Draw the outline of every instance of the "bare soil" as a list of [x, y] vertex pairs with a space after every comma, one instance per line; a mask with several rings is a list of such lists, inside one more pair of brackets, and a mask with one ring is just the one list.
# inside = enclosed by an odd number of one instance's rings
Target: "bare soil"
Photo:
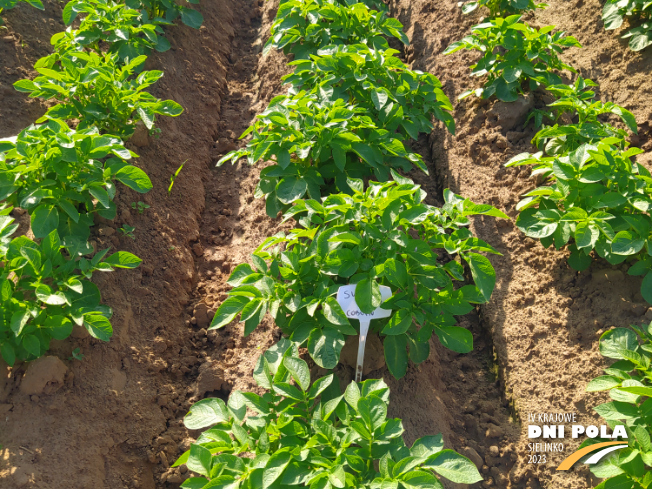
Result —
[[[238, 137], [274, 95], [284, 92], [280, 77], [288, 71], [284, 55], [260, 55], [279, 0], [216, 0], [201, 2], [205, 23], [199, 32], [181, 25], [168, 30], [173, 49], [150, 57], [147, 69], [163, 69], [166, 75], [153, 90], [158, 97], [175, 99], [187, 109], [179, 119], [161, 119], [162, 136], [131, 147], [141, 156], [137, 163], [151, 175], [155, 189], [143, 197], [123, 188], [117, 198], [119, 218], [97, 225], [96, 245], [132, 251], [145, 260], [140, 269], [97, 276], [104, 302], [114, 307], [114, 339], [104, 344], [77, 331], [69, 340], [54, 343], [50, 355], [60, 358], [3, 368], [0, 380], [0, 488], [175, 488], [190, 474], [168, 466], [188, 447], [196, 433], [188, 433], [180, 421], [193, 401], [207, 396], [226, 397], [232, 389], [255, 389], [250, 375], [257, 356], [280, 337], [270, 319], [245, 339], [241, 327], [233, 324], [219, 331], [206, 331], [213, 312], [226, 296], [226, 280], [235, 265], [245, 261], [264, 238], [288, 226], [266, 217], [263, 200], [253, 198], [260, 168], [241, 163], [214, 168], [219, 157], [240, 144]], [[544, 251], [540, 244], [523, 236], [511, 222], [478, 218], [473, 230], [504, 254], [492, 259], [499, 279], [491, 303], [459, 320], [474, 333], [475, 349], [470, 355], [456, 355], [433, 341], [431, 357], [398, 382], [389, 375], [380, 357], [369, 356], [370, 377], [383, 377], [392, 388], [390, 415], [403, 418], [407, 441], [442, 431], [447, 444], [476, 462], [486, 480], [472, 487], [571, 489], [594, 487], [585, 467], [559, 474], [553, 469], [576, 448], [571, 444], [543, 465], [528, 464], [526, 422], [528, 412], [576, 412], [582, 424], [597, 420], [591, 409], [601, 397], [583, 393], [587, 382], [599, 374], [604, 363], [596, 348], [600, 333], [608, 328], [643, 321], [648, 308], [638, 292], [640, 280], [626, 275], [626, 266], [614, 267], [599, 261], [582, 274], [568, 269], [565, 252]], [[513, 155], [530, 149], [533, 127], [522, 128], [524, 110], [545, 104], [540, 93], [514, 105], [468, 99], [456, 104], [457, 135], [451, 137], [442, 127], [413, 145], [429, 164], [431, 175], [411, 174], [428, 191], [431, 204], [439, 202], [441, 190], [448, 187], [476, 201], [494, 204], [513, 218], [520, 195], [536, 185], [526, 170], [501, 167]], [[652, 56], [632, 53], [614, 34], [603, 31], [598, 0], [550, 0], [548, 9], [528, 18], [537, 26], [554, 24], [578, 38], [585, 48], [570, 50], [564, 57], [585, 76], [601, 83], [601, 98], [619, 103], [636, 113], [641, 130], [631, 143], [651, 151]], [[7, 30], [0, 31], [0, 137], [14, 135], [44, 113], [46, 104], [13, 91], [12, 82], [33, 75], [30, 66], [49, 51], [49, 36], [63, 29], [60, 5], [50, 0], [42, 13], [24, 4], [4, 14]], [[412, 44], [403, 54], [413, 68], [430, 71], [441, 79], [450, 98], [479, 83], [467, 75], [475, 54], [441, 55], [448, 44], [464, 36], [480, 16], [462, 16], [454, 0], [391, 0], [392, 12], [403, 22]], [[352, 379], [352, 360], [346, 354], [336, 372], [345, 383]], [[136, 240], [118, 236], [123, 224], [136, 226]], [[130, 207], [138, 199], [152, 206], [141, 215]], [[168, 196], [169, 177], [187, 161]], [[77, 346], [85, 356], [82, 362], [69, 358]], [[468, 486], [447, 484], [450, 489]]]

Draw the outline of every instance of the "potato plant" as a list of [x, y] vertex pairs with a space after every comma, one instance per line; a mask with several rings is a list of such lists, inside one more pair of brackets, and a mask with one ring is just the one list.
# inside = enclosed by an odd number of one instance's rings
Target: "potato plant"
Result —
[[161, 26], [169, 23], [162, 20], [144, 22], [140, 11], [127, 7], [123, 2], [112, 0], [70, 0], [66, 5], [63, 11], [63, 21], [69, 26], [79, 14], [85, 14], [77, 29], [70, 27], [64, 32], [55, 34], [50, 41], [61, 54], [71, 50], [78, 51], [82, 48], [92, 50], [101, 55], [105, 50], [101, 49], [108, 44], [108, 51], [117, 55], [121, 62], [127, 63], [141, 55], [147, 54], [153, 49], [160, 52], [167, 51], [170, 47], [169, 41], [163, 36], [163, 30]]
[[639, 24], [629, 29], [621, 38], [629, 39], [629, 47], [634, 51], [640, 51], [652, 44], [652, 3], [647, 0], [607, 0], [603, 8], [602, 18], [606, 29], [611, 30], [620, 28], [626, 18]]
[[[462, 484], [472, 484], [483, 479], [470, 460], [450, 449], [445, 449], [442, 434], [422, 437], [408, 447], [402, 437], [404, 430], [400, 419], [387, 418], [389, 390], [383, 380], [367, 380], [359, 384], [351, 383], [342, 395], [336, 378], [331, 374], [311, 382], [308, 364], [298, 357], [295, 347], [283, 340], [259, 357], [253, 377], [264, 393], [232, 391], [227, 403], [215, 398], [204, 399], [193, 405], [184, 420], [186, 427], [193, 430], [204, 430], [194, 444], [174, 465], [184, 464], [198, 476], [186, 480], [180, 487], [196, 489], [214, 487], [247, 489], [299, 487], [355, 489], [365, 487], [402, 487], [418, 489], [443, 488], [440, 477]], [[246, 416], [248, 408], [252, 415]]]
[[[595, 92], [590, 88], [598, 86], [592, 81], [578, 77], [573, 85], [560, 84], [547, 87], [548, 91], [555, 95], [556, 100], [548, 105], [550, 110], [534, 110], [527, 119], [534, 118], [536, 127], [541, 126], [544, 117], [550, 119], [555, 125], [545, 127], [536, 134], [532, 142], [549, 155], [562, 155], [574, 150], [583, 144], [589, 143], [594, 144], [605, 138], [618, 138], [624, 141], [628, 135], [625, 129], [615, 127], [599, 119], [603, 114], [612, 114], [618, 116], [628, 129], [637, 134], [637, 124], [634, 115], [624, 108], [612, 102], [603, 102], [595, 99]], [[560, 123], [564, 119], [569, 120], [578, 122]], [[622, 143], [618, 143], [618, 147], [624, 147]]]
[[607, 421], [608, 425], [613, 429], [615, 425], [624, 425], [627, 432], [628, 448], [620, 450], [590, 468], [595, 477], [606, 479], [595, 488], [604, 489], [619, 487], [636, 488], [649, 488], [652, 484], [652, 325], [645, 326], [631, 326], [632, 329], [618, 328], [605, 332], [600, 339], [600, 351], [602, 355], [617, 361], [605, 370], [605, 375], [592, 380], [587, 387], [588, 392], [608, 391], [611, 401], [597, 406], [594, 410]]
[[460, 3], [463, 14], [468, 14], [480, 8], [484, 7], [488, 9], [491, 17], [519, 14], [524, 12], [547, 7], [547, 4], [541, 3], [537, 4], [532, 0], [467, 0]]
[[558, 55], [570, 47], [582, 47], [573, 36], [564, 36], [563, 32], [552, 33], [554, 26], [547, 26], [538, 30], [524, 23], [519, 22], [521, 15], [514, 15], [506, 18], [498, 17], [473, 27], [472, 34], [450, 45], [443, 53], [451, 54], [463, 49], [480, 51], [482, 55], [478, 62], [471, 66], [473, 76], [487, 76], [484, 88], [466, 91], [458, 97], [462, 99], [472, 94], [487, 99], [494, 95], [500, 100], [507, 102], [514, 102], [525, 89], [533, 90], [540, 85], [556, 85], [562, 83], [561, 77], [555, 72], [565, 70], [575, 73], [575, 69], [560, 60]]
[[[273, 160], [277, 164], [262, 171], [257, 195], [266, 197], [268, 214], [273, 218], [293, 201], [307, 194], [314, 199], [320, 199], [323, 186], [327, 192], [338, 191], [351, 192], [346, 182], [347, 177], [360, 178], [374, 177], [382, 181], [388, 180], [391, 167], [408, 171], [415, 165], [428, 172], [420, 156], [406, 149], [402, 141], [433, 130], [432, 117], [444, 122], [450, 132], [455, 131], [451, 102], [441, 88], [439, 80], [431, 74], [410, 70], [395, 55], [398, 51], [391, 49], [375, 49], [359, 43], [334, 45], [320, 49], [308, 59], [294, 61], [295, 72], [283, 80], [292, 85], [289, 95], [273, 99], [269, 107], [241, 137], [253, 134], [246, 147], [227, 154], [218, 162], [218, 166], [245, 157], [253, 164], [260, 160]], [[333, 8], [344, 9], [333, 2]]]
[[564, 156], [545, 157], [540, 153], [534, 155], [522, 154], [509, 161], [507, 166], [534, 165], [533, 175], [539, 174], [548, 179], [548, 184], [528, 192], [517, 206], [520, 213], [516, 225], [529, 237], [540, 239], [543, 245], [547, 247], [553, 244], [559, 249], [570, 243], [569, 265], [576, 270], [585, 270], [591, 263], [590, 251], [593, 251], [613, 265], [629, 260], [634, 264], [628, 270], [629, 275], [644, 275], [641, 292], [646, 301], [652, 304], [652, 264], [650, 242], [652, 223], [649, 213], [652, 206], [652, 178], [649, 171], [642, 165], [630, 159], [643, 151], [637, 148], [622, 150], [613, 145], [623, 142], [616, 138], [606, 138], [595, 145], [585, 144]]
[[320, 50], [308, 60], [298, 60], [290, 63], [295, 72], [284, 77], [284, 82], [299, 90], [327, 92], [331, 100], [341, 99], [365, 109], [367, 114], [379, 126], [393, 133], [398, 132], [403, 139], [417, 139], [420, 133], [430, 133], [433, 128], [431, 120], [433, 116], [444, 123], [451, 133], [455, 133], [455, 123], [451, 113], [454, 108], [443, 91], [441, 82], [432, 74], [411, 70], [396, 56], [399, 52], [393, 49], [377, 50], [360, 44], [332, 46]]
[[[183, 112], [182, 106], [171, 100], [160, 100], [144, 90], [152, 85], [163, 76], [163, 71], [142, 71], [142, 66], [148, 58], [144, 55], [138, 56], [126, 64], [122, 64], [115, 53], [100, 54], [81, 51], [58, 52], [40, 59], [35, 65], [35, 69], [41, 74], [33, 80], [20, 80], [13, 84], [17, 90], [48, 100], [53, 99], [61, 103], [51, 106], [43, 117], [35, 122], [39, 123], [44, 122], [50, 118], [79, 120], [78, 130], [93, 126], [97, 127], [101, 132], [127, 138], [133, 134], [137, 121], [142, 121], [147, 129], [153, 129], [156, 115], [177, 116]], [[134, 77], [134, 71], [139, 69], [140, 73]]]
[[137, 155], [126, 149], [119, 138], [99, 134], [97, 129], [92, 127], [77, 131], [69, 128], [63, 121], [52, 119], [45, 124], [24, 129], [16, 138], [0, 141], [0, 201], [27, 210], [31, 217], [31, 229], [36, 238], [45, 238], [55, 229], [67, 245], [75, 241], [84, 249], [93, 223], [93, 215], [97, 213], [110, 220], [115, 217], [116, 207], [113, 201], [116, 191], [115, 180], [140, 193], [144, 193], [153, 187], [145, 171], [124, 162]]
[[389, 180], [391, 167], [410, 170], [414, 164], [426, 172], [421, 156], [406, 149], [396, 133], [392, 133], [374, 123], [365, 109], [338, 99], [334, 101], [322, 99], [318, 93], [310, 94], [301, 91], [297, 95], [279, 96], [272, 100], [268, 109], [258, 116], [254, 124], [242, 136], [252, 133], [252, 137], [245, 147], [227, 154], [218, 163], [218, 167], [230, 159], [233, 163], [245, 156], [251, 165], [260, 160], [273, 160], [275, 164], [262, 169], [256, 193], [257, 198], [265, 196], [268, 215], [274, 218], [291, 203], [307, 195], [313, 199], [320, 199], [324, 188], [327, 192], [340, 191], [351, 192], [347, 178], [363, 178], [375, 176], [378, 180]]
[[[253, 267], [245, 263], [237, 266], [227, 282], [234, 287], [215, 313], [210, 329], [221, 328], [240, 315], [247, 335], [257, 327], [268, 311], [282, 330], [295, 344], [307, 344], [309, 353], [317, 364], [325, 368], [335, 368], [346, 336], [359, 334], [333, 296], [341, 285], [356, 284], [356, 301], [363, 312], [370, 313], [381, 305], [380, 285], [390, 286], [395, 294], [381, 306], [394, 312], [390, 319], [372, 321], [372, 329], [384, 336], [384, 354], [391, 373], [398, 378], [405, 375], [409, 359], [418, 364], [429, 356], [429, 338], [435, 333], [443, 345], [457, 352], [471, 352], [473, 340], [470, 331], [456, 325], [455, 316], [469, 313], [475, 306], [488, 301], [495, 285], [495, 270], [482, 252], [497, 253], [490, 245], [474, 237], [467, 227], [471, 215], [507, 217], [492, 206], [474, 204], [446, 190], [446, 203], [441, 209], [424, 204], [425, 192], [409, 180], [395, 175], [399, 182], [377, 183], [372, 181], [364, 191], [362, 181], [348, 180], [354, 195], [333, 194], [321, 200], [298, 200], [284, 218], [296, 218], [302, 227], [267, 239], [252, 255]], [[465, 282], [463, 262], [470, 268], [472, 283], [456, 287], [455, 282]]]
[[76, 247], [66, 247], [55, 228], [38, 243], [24, 236], [10, 238], [17, 228], [9, 215], [0, 215], [0, 312], [0, 355], [11, 366], [17, 360], [30, 360], [38, 357], [48, 350], [51, 339], [65, 339], [71, 334], [74, 324], [85, 327], [93, 337], [108, 341], [112, 334], [111, 309], [100, 304], [100, 291], [89, 279], [94, 271], [110, 271], [116, 268], [136, 268], [142, 260], [127, 252], [118, 252], [105, 258], [108, 250], [101, 251], [91, 258], [79, 257]]
[[294, 54], [296, 59], [308, 59], [320, 49], [330, 45], [343, 45], [365, 44], [378, 49], [386, 49], [390, 47], [385, 36], [394, 37], [408, 45], [408, 38], [402, 30], [402, 24], [396, 19], [387, 16], [386, 8], [382, 2], [370, 0], [363, 2], [352, 0], [341, 1], [335, 0], [282, 0], [272, 27], [270, 37], [266, 43], [263, 52], [267, 53], [272, 47], [281, 50], [287, 54]]
[[125, 4], [130, 8], [137, 10], [144, 10], [147, 16], [143, 15], [143, 20], [152, 19], [155, 24], [164, 22], [169, 24], [178, 18], [180, 18], [183, 24], [196, 29], [200, 28], [204, 20], [202, 14], [198, 11], [191, 8], [186, 4], [200, 4], [199, 0], [182, 0], [180, 4], [177, 0], [125, 0]]

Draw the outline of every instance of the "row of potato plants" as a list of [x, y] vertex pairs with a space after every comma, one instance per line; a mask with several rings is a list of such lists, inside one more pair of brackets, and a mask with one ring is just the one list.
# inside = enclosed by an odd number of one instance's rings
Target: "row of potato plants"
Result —
[[[502, 19], [501, 14], [514, 14], [514, 8], [532, 10], [543, 6], [524, 2], [479, 2], [490, 8], [491, 17], [472, 29], [472, 35], [450, 46], [448, 53], [464, 48], [481, 50], [484, 56], [472, 68], [474, 76], [488, 75], [485, 87], [474, 92], [486, 99], [495, 94], [502, 101], [514, 101], [528, 82], [531, 90], [542, 84], [556, 99], [544, 110], [535, 110], [529, 115], [538, 130], [532, 142], [540, 150], [537, 154], [524, 153], [512, 158], [505, 166], [534, 165], [532, 175], [543, 179], [543, 185], [527, 193], [517, 206], [517, 227], [531, 238], [539, 239], [545, 247], [570, 248], [569, 266], [578, 271], [586, 270], [592, 262], [591, 251], [614, 266], [629, 260], [629, 275], [644, 275], [640, 292], [647, 302], [652, 303], [652, 266], [650, 236], [652, 224], [649, 214], [652, 203], [652, 176], [644, 166], [631, 160], [642, 150], [628, 147], [628, 131], [605, 122], [605, 115], [618, 119], [633, 133], [638, 132], [634, 115], [617, 104], [596, 100], [595, 83], [578, 76], [574, 83], [565, 85], [554, 71], [564, 69], [576, 73], [573, 68], [561, 62], [557, 56], [565, 46], [580, 46], [573, 38], [551, 33], [555, 27], [544, 27], [538, 31], [518, 22], [521, 13]], [[591, 381], [586, 389], [591, 392], [608, 390], [612, 401], [598, 406], [594, 409], [612, 427], [625, 421], [630, 448], [621, 450], [590, 469], [594, 475], [605, 480], [596, 487], [602, 489], [613, 487], [647, 488], [652, 485], [652, 373], [652, 324], [647, 327], [618, 328], [603, 333], [599, 349], [604, 356], [618, 361], [605, 370], [606, 375]], [[469, 13], [479, 6], [475, 1], [462, 6]], [[628, 2], [608, 2], [606, 8], [617, 3], [622, 6]], [[606, 440], [588, 440], [585, 445]]]
[[[234, 268], [228, 282], [233, 288], [212, 319], [211, 329], [224, 327], [239, 317], [248, 336], [269, 312], [285, 336], [259, 358], [253, 376], [263, 393], [232, 391], [227, 403], [210, 397], [194, 404], [185, 419], [186, 428], [205, 431], [175, 465], [184, 464], [197, 475], [184, 481], [183, 488], [273, 488], [298, 487], [341, 488], [374, 487], [441, 488], [440, 476], [465, 485], [483, 480], [473, 462], [444, 447], [442, 435], [421, 437], [410, 448], [404, 444], [402, 421], [386, 418], [390, 391], [381, 379], [349, 384], [343, 394], [333, 373], [311, 383], [308, 364], [299, 357], [299, 347], [305, 347], [316, 364], [329, 370], [336, 366], [346, 337], [359, 334], [334, 297], [341, 285], [356, 284], [355, 300], [365, 314], [384, 306], [394, 314], [372, 326], [384, 337], [384, 353], [390, 371], [397, 379], [405, 375], [409, 359], [418, 364], [429, 356], [429, 339], [434, 332], [445, 346], [463, 353], [472, 350], [472, 333], [455, 325], [455, 317], [488, 300], [495, 285], [495, 271], [483, 253], [497, 253], [492, 246], [474, 237], [468, 229], [471, 214], [507, 218], [492, 206], [475, 204], [446, 189], [442, 209], [424, 203], [426, 192], [396, 170], [426, 169], [423, 160], [403, 143], [431, 130], [433, 116], [453, 132], [452, 106], [435, 76], [409, 69], [389, 46], [387, 36], [408, 43], [400, 22], [388, 16], [383, 3], [371, 0], [282, 0], [265, 51], [275, 48], [292, 55], [294, 71], [283, 79], [289, 92], [275, 98], [242, 137], [251, 136], [244, 148], [229, 153], [217, 164], [246, 158], [250, 164], [269, 159], [273, 163], [262, 170], [255, 196], [266, 199], [267, 214], [295, 220], [297, 227], [266, 239], [252, 255], [251, 263], [243, 263]], [[379, 286], [391, 286], [395, 294], [383, 302]], [[465, 282], [464, 263], [473, 280], [457, 288], [454, 283]]]
[[[132, 10], [140, 11], [136, 17], [130, 12], [124, 12], [122, 8], [104, 9], [104, 14], [108, 13], [118, 23], [125, 18], [123, 14], [131, 18], [141, 17], [141, 25], [148, 25], [147, 19], [153, 19], [161, 25], [170, 25], [175, 19], [180, 18], [183, 23], [194, 28], [199, 28], [204, 20], [201, 13], [187, 6], [186, 4], [199, 4], [199, 0], [181, 0], [181, 5], [175, 0], [125, 0], [124, 4]], [[0, 12], [11, 9], [20, 3], [26, 3], [40, 10], [46, 10], [41, 0], [0, 0]], [[73, 7], [81, 2], [69, 2], [64, 11], [64, 23], [69, 24], [76, 14], [71, 15]], [[102, 5], [120, 6], [123, 2], [102, 2]], [[139, 27], [133, 23], [126, 23], [129, 31]], [[89, 14], [98, 14], [88, 8], [85, 12]], [[94, 27], [106, 27], [110, 22], [106, 25], [98, 24]], [[86, 3], [93, 6], [92, 2]], [[0, 25], [2, 25], [2, 19], [0, 19]], [[103, 15], [100, 14], [96, 19]]]
[[[613, 30], [621, 28], [626, 19], [632, 27], [621, 38], [629, 39], [628, 44], [633, 51], [641, 51], [652, 44], [652, 3], [647, 0], [607, 0], [604, 4], [602, 12], [602, 18], [605, 30]], [[470, 13], [481, 7], [488, 7], [491, 17], [497, 17], [501, 15], [512, 15], [541, 8], [545, 8], [547, 4], [541, 3], [535, 4], [533, 0], [468, 0], [461, 3], [463, 13]]]
[[[116, 217], [116, 181], [141, 194], [152, 189], [152, 183], [144, 171], [129, 162], [138, 156], [123, 145], [139, 123], [152, 132], [157, 115], [178, 116], [184, 110], [175, 101], [158, 99], [144, 90], [163, 76], [163, 72], [143, 70], [148, 53], [153, 49], [163, 50], [170, 45], [164, 40], [162, 26], [170, 24], [176, 15], [188, 16], [183, 7], [172, 6], [169, 2], [94, 0], [71, 0], [63, 10], [65, 24], [71, 24], [80, 13], [84, 16], [78, 25], [52, 37], [53, 53], [37, 61], [34, 68], [40, 76], [15, 82], [15, 88], [34, 97], [55, 102], [37, 122], [14, 137], [0, 140], [0, 332], [0, 352], [6, 363], [37, 358], [48, 350], [51, 339], [66, 339], [75, 325], [84, 326], [93, 337], [108, 341], [112, 334], [111, 309], [101, 304], [100, 290], [90, 280], [93, 273], [140, 266], [141, 259], [123, 250], [107, 256], [108, 250], [94, 250], [89, 241], [96, 214], [108, 220]], [[13, 237], [19, 227], [10, 214], [15, 207], [28, 212], [32, 238], [23, 235]]]
[[[535, 154], [523, 153], [511, 159], [505, 166], [534, 165], [533, 175], [541, 175], [546, 184], [526, 194], [516, 207], [519, 212], [517, 226], [529, 237], [540, 239], [546, 248], [554, 244], [558, 250], [568, 245], [571, 252], [569, 263], [577, 271], [587, 269], [591, 262], [590, 251], [594, 252], [614, 266], [628, 260], [634, 263], [628, 272], [632, 275], [644, 275], [641, 293], [648, 302], [652, 302], [652, 261], [649, 257], [648, 243], [652, 222], [648, 214], [652, 202], [648, 185], [652, 183], [648, 169], [630, 159], [643, 151], [637, 148], [628, 148], [628, 131], [604, 121], [604, 115], [616, 115], [632, 133], [637, 134], [637, 124], [633, 114], [617, 104], [596, 100], [595, 83], [578, 76], [574, 84], [568, 85], [559, 83], [548, 85], [547, 89], [556, 99], [544, 110], [534, 110], [529, 116], [539, 130], [532, 141], [541, 151]], [[475, 75], [487, 75], [489, 83], [509, 68], [502, 60], [510, 59], [511, 66], [523, 66], [524, 58], [532, 59], [535, 54], [529, 47], [524, 53], [520, 42], [496, 43], [486, 51], [480, 64], [491, 65], [495, 73], [479, 73], [477, 66], [472, 66]], [[475, 34], [450, 46], [449, 53], [464, 48], [477, 49], [470, 40]], [[575, 73], [572, 67], [556, 62], [544, 68], [549, 71], [562, 66]], [[558, 75], [551, 71], [546, 77], [539, 77], [536, 82], [546, 86], [544, 78], [558, 79]], [[487, 98], [494, 93], [485, 86], [477, 95]], [[490, 23], [499, 24], [512, 22], [508, 19], [491, 18]], [[525, 78], [516, 84], [517, 94], [523, 92]], [[550, 32], [554, 27], [550, 26], [544, 30]]]
[[[358, 335], [333, 297], [341, 284], [358, 284], [356, 301], [363, 312], [369, 313], [381, 305], [379, 286], [385, 283], [405, 291], [386, 304], [396, 310], [387, 323], [398, 326], [385, 331], [385, 356], [392, 375], [403, 377], [409, 358], [417, 362], [425, 360], [429, 336], [435, 331], [447, 347], [467, 353], [472, 347], [469, 331], [455, 327], [451, 314], [464, 314], [473, 307], [468, 304], [488, 301], [495, 282], [495, 273], [489, 261], [477, 251], [496, 252], [491, 246], [470, 235], [468, 215], [477, 214], [507, 217], [493, 207], [476, 205], [446, 190], [446, 204], [441, 210], [424, 204], [425, 192], [395, 170], [426, 169], [420, 156], [406, 148], [402, 141], [432, 130], [432, 116], [441, 121], [453, 133], [452, 107], [435, 76], [409, 69], [388, 45], [385, 35], [407, 42], [398, 20], [387, 17], [385, 9], [373, 10], [367, 3], [297, 0], [282, 2], [267, 45], [295, 55], [294, 72], [284, 78], [290, 94], [276, 97], [243, 136], [252, 135], [245, 147], [227, 154], [218, 164], [246, 157], [251, 165], [264, 158], [275, 163], [262, 169], [256, 196], [265, 197], [268, 213], [273, 217], [283, 211], [285, 220], [296, 217], [300, 227], [292, 232], [267, 239], [253, 255], [254, 269], [246, 263], [236, 267], [228, 282], [235, 287], [218, 309], [210, 327], [221, 328], [240, 315], [248, 334], [259, 324], [267, 309], [287, 334], [294, 335], [301, 345], [306, 343], [316, 364], [334, 368], [347, 335]], [[462, 265], [443, 256], [463, 258], [470, 266], [474, 284], [455, 290], [452, 280], [463, 280]], [[418, 298], [406, 292], [412, 285], [425, 288]], [[374, 327], [377, 332], [386, 328], [381, 320]], [[375, 177], [381, 183], [369, 181], [365, 190], [364, 181]], [[433, 250], [442, 249], [442, 258]]]

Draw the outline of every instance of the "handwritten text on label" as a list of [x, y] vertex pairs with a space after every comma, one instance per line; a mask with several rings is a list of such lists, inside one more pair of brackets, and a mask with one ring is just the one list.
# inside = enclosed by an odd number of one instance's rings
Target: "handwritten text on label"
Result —
[[[356, 284], [339, 287], [337, 295], [337, 300], [344, 311], [347, 317], [354, 319], [360, 319], [369, 320], [389, 317], [392, 311], [384, 309], [378, 308], [371, 313], [366, 313], [362, 312], [355, 301], [355, 292]], [[390, 288], [386, 286], [380, 286], [380, 291], [383, 302], [392, 296], [392, 292]]]

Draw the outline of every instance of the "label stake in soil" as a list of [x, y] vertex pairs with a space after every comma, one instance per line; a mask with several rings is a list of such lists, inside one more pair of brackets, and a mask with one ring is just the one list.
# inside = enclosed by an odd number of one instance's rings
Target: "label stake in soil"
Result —
[[[391, 310], [377, 308], [371, 313], [363, 313], [360, 309], [355, 300], [355, 294], [356, 284], [339, 287], [337, 295], [337, 301], [349, 319], [357, 319], [360, 323], [360, 329], [359, 342], [355, 375], [355, 382], [362, 382], [363, 365], [366, 342], [371, 320], [389, 317], [391, 314]], [[381, 297], [383, 302], [392, 296], [392, 292], [390, 288], [386, 286], [380, 286]]]

